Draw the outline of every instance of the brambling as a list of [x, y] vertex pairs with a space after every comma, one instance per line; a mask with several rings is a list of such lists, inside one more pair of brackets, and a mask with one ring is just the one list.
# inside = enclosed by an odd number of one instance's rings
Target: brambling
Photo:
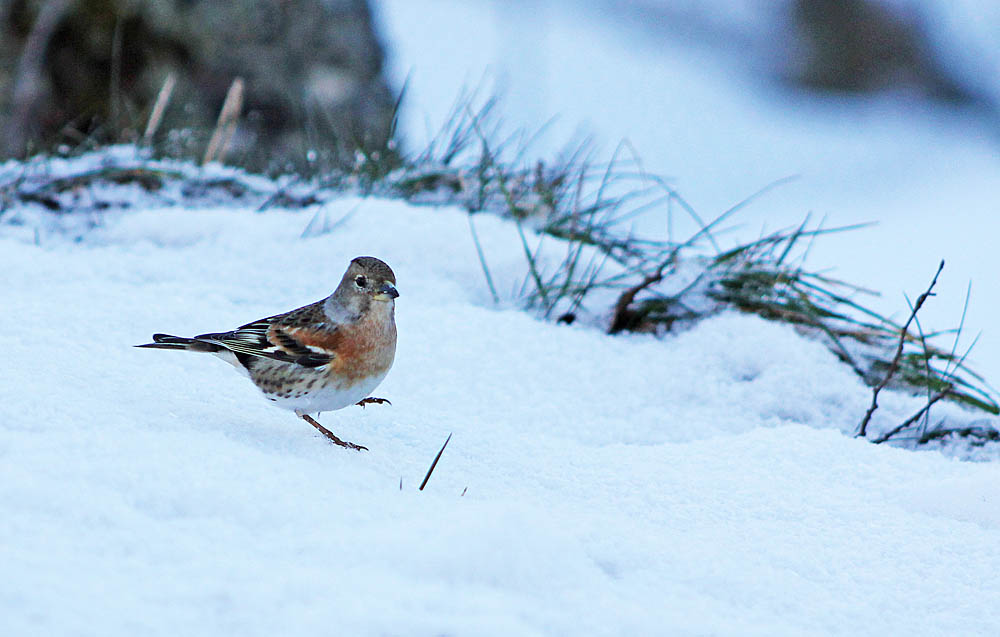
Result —
[[337, 445], [358, 450], [367, 450], [362, 446], [342, 440], [309, 415], [340, 409], [353, 404], [388, 403], [385, 399], [367, 397], [385, 377], [393, 363], [397, 337], [394, 315], [394, 299], [398, 297], [395, 276], [387, 264], [374, 257], [359, 257], [352, 260], [338, 287], [328, 298], [288, 312], [249, 323], [229, 332], [204, 334], [189, 338], [160, 334], [153, 334], [153, 342], [135, 347], [183, 350], [212, 353], [247, 375], [269, 400], [303, 418]]

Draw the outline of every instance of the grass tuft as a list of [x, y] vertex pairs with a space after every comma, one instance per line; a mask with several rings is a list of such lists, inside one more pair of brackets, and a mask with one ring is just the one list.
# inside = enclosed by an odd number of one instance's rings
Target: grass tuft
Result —
[[[944, 399], [993, 415], [1000, 413], [997, 393], [953, 351], [933, 344], [936, 338], [955, 330], [926, 335], [916, 320], [901, 326], [865, 305], [863, 298], [877, 293], [806, 268], [805, 261], [812, 243], [828, 234], [859, 230], [868, 224], [831, 228], [814, 225], [808, 215], [799, 226], [771, 233], [736, 247], [722, 250], [718, 236], [730, 218], [788, 180], [774, 182], [707, 222], [664, 179], [647, 174], [630, 143], [622, 142], [605, 165], [594, 161], [595, 151], [588, 140], [569, 148], [551, 161], [524, 161], [532, 136], [503, 134], [495, 117], [496, 99], [486, 99], [478, 110], [469, 106], [475, 95], [464, 94], [446, 125], [424, 151], [389, 175], [385, 186], [391, 194], [414, 202], [460, 204], [470, 213], [470, 233], [493, 299], [500, 299], [472, 220], [473, 215], [489, 211], [513, 220], [524, 253], [526, 276], [516, 299], [542, 316], [569, 324], [592, 298], [615, 294], [606, 326], [607, 332], [669, 332], [730, 308], [789, 324], [819, 339], [873, 388], [884, 380], [889, 387], [926, 394], [930, 404]], [[666, 211], [668, 240], [637, 239], [626, 229], [629, 219], [651, 210]], [[564, 241], [565, 254], [556, 265], [540, 257], [546, 236]], [[696, 227], [686, 238], [675, 238], [676, 215], [682, 215]]]

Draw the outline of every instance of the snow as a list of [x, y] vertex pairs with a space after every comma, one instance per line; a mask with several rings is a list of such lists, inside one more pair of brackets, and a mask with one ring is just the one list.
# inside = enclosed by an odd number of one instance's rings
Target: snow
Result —
[[[959, 461], [958, 457], [997, 460], [997, 447], [916, 452], [852, 438], [872, 394], [824, 345], [757, 317], [728, 312], [663, 338], [639, 334], [608, 337], [595, 327], [601, 299], [572, 327], [547, 322], [519, 309], [517, 295], [527, 271], [517, 230], [503, 219], [477, 214], [474, 222], [502, 302], [492, 303], [463, 211], [325, 193], [316, 206], [256, 212], [263, 200], [288, 186], [221, 167], [154, 164], [178, 173], [186, 183], [232, 178], [250, 186], [248, 194], [227, 196], [213, 189], [195, 198], [172, 183], [155, 194], [124, 186], [97, 186], [59, 195], [78, 210], [61, 217], [30, 203], [6, 209], [0, 218], [4, 364], [0, 376], [0, 635], [423, 634], [997, 635], [1000, 631], [1000, 463]], [[523, 56], [502, 70], [513, 97], [507, 117], [531, 127], [560, 112], [552, 138], [582, 122], [610, 144], [630, 136], [651, 171], [665, 173], [707, 218], [780, 176], [803, 175], [752, 208], [733, 240], [799, 221], [806, 210], [829, 214], [828, 226], [877, 218], [881, 227], [816, 243], [810, 262], [887, 293], [886, 308], [901, 307], [900, 292], [920, 292], [941, 255], [949, 263], [929, 326], [954, 323], [967, 277], [976, 280], [969, 324], [984, 328], [995, 307], [992, 194], [1000, 183], [995, 141], [967, 114], [889, 98], [830, 105], [789, 97], [732, 72], [731, 63], [702, 49], [632, 37], [584, 10], [565, 15], [558, 3], [521, 11], [542, 47], [516, 52], [495, 29], [491, 4], [392, 0], [380, 13], [396, 40], [395, 72], [413, 69], [406, 133], [433, 132], [463, 83], [476, 84], [500, 47]], [[399, 342], [395, 367], [375, 393], [393, 404], [325, 413], [319, 420], [343, 438], [368, 446], [367, 453], [346, 452], [265, 399], [243, 378], [212, 356], [131, 348], [157, 331], [185, 334], [228, 329], [329, 295], [350, 259], [365, 253], [385, 259], [397, 273]], [[100, 168], [108, 155], [0, 166], [2, 181]], [[871, 429], [883, 431], [917, 411], [921, 398], [885, 391]], [[977, 349], [977, 361], [995, 385], [997, 341], [988, 331]], [[932, 416], [957, 424], [983, 423], [982, 416], [938, 403]], [[448, 434], [453, 436], [425, 490], [416, 489]], [[540, 263], [557, 262], [564, 249], [547, 239]], [[115, 162], [133, 161], [134, 151], [110, 149]], [[542, 70], [543, 78], [520, 78], [525, 66]]]
[[[0, 271], [4, 272], [5, 363], [0, 372], [0, 632], [14, 635], [73, 634], [589, 634], [768, 635], [995, 634], [1000, 627], [1000, 525], [995, 489], [1000, 463], [964, 463], [940, 454], [877, 446], [850, 436], [871, 394], [825, 347], [780, 324], [730, 312], [663, 339], [647, 335], [607, 336], [590, 325], [557, 326], [516, 309], [508, 290], [517, 290], [526, 272], [516, 228], [493, 216], [475, 218], [503, 303], [494, 306], [475, 255], [465, 212], [451, 208], [415, 208], [400, 202], [345, 197], [300, 211], [135, 202], [130, 210], [108, 210], [85, 235], [59, 231], [65, 218], [16, 209], [26, 219], [51, 223], [37, 235], [7, 224], [0, 226]], [[354, 454], [333, 446], [306, 424], [269, 404], [245, 379], [212, 356], [131, 348], [157, 330], [183, 334], [225, 329], [324, 297], [335, 286], [349, 259], [360, 254], [378, 255], [397, 273], [399, 346], [395, 366], [375, 393], [393, 403], [324, 414], [320, 422], [372, 451]], [[874, 426], [889, 427], [918, 408], [921, 399], [887, 392]], [[453, 437], [424, 492], [416, 488], [447, 435]], [[303, 233], [320, 213], [344, 221], [329, 233]], [[977, 416], [946, 405], [934, 413], [968, 423]]]

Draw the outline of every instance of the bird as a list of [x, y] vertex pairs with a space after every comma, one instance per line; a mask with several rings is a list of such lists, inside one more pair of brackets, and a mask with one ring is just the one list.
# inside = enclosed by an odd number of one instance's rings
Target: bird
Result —
[[368, 448], [341, 439], [309, 415], [336, 410], [352, 405], [391, 404], [388, 400], [368, 396], [387, 375], [394, 361], [397, 337], [394, 312], [397, 293], [395, 274], [388, 265], [375, 257], [361, 256], [351, 261], [337, 288], [329, 297], [303, 307], [248, 323], [228, 332], [208, 333], [188, 338], [159, 333], [152, 335], [153, 342], [134, 346], [141, 348], [169, 349], [211, 353], [232, 365], [251, 380], [274, 405], [293, 411], [338, 446], [360, 451]]

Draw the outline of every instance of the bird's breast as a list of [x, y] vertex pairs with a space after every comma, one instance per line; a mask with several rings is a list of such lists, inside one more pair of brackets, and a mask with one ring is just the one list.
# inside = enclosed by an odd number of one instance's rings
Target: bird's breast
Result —
[[290, 333], [305, 346], [333, 355], [330, 363], [315, 371], [325, 373], [336, 386], [349, 387], [372, 377], [384, 377], [393, 363], [396, 344], [396, 329], [391, 304], [378, 303], [355, 322], [341, 324], [330, 330], [304, 330], [288, 329]]
[[346, 385], [352, 385], [371, 377], [383, 377], [393, 365], [397, 339], [396, 328], [390, 309], [388, 316], [379, 316], [383, 312], [373, 311], [351, 326], [343, 326], [336, 331], [341, 334], [335, 350], [335, 355], [330, 364], [330, 373], [342, 379]]

